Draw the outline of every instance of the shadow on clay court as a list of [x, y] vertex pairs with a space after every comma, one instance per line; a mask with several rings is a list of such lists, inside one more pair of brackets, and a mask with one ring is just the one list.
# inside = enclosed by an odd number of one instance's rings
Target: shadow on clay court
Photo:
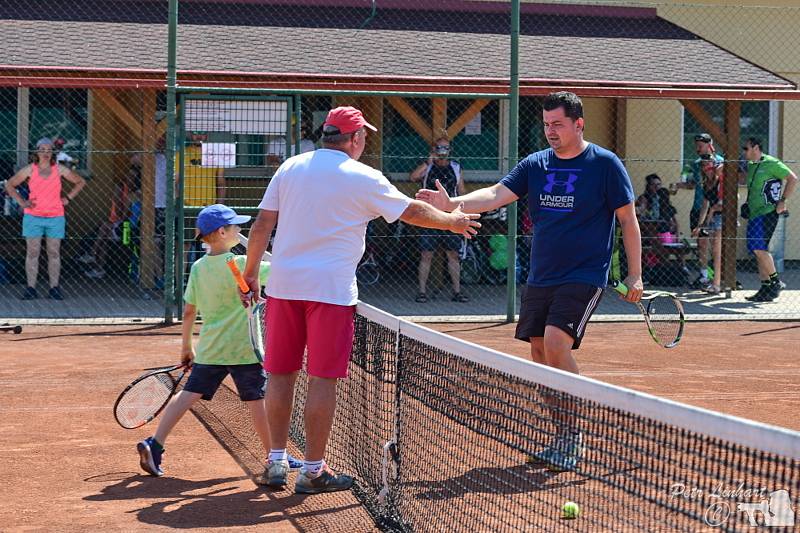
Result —
[[455, 324], [445, 329], [439, 330], [443, 333], [447, 333], [476, 331], [501, 327], [506, 326], [509, 322], [491, 322], [489, 323], [471, 323]]
[[768, 329], [764, 330], [740, 334], [740, 336], [750, 336], [785, 331], [793, 329], [800, 329], [800, 325], [791, 325], [793, 326], [788, 326], [777, 328]]
[[105, 486], [97, 493], [84, 497], [86, 501], [158, 500], [135, 511], [139, 522], [181, 529], [228, 527], [259, 525], [269, 527], [267, 524], [292, 522], [297, 526], [295, 520], [317, 514], [326, 514], [340, 509], [325, 508], [321, 510], [294, 512], [292, 517], [287, 517], [286, 512], [302, 504], [306, 497], [301, 495], [274, 495], [268, 490], [256, 486], [251, 490], [241, 490], [237, 483], [250, 478], [246, 476], [229, 477], [195, 481], [169, 477], [156, 478], [131, 472], [121, 472], [100, 475], [83, 480], [89, 483], [112, 483]]
[[425, 487], [425, 492], [418, 493], [415, 497], [419, 499], [432, 500], [442, 500], [459, 497], [472, 493], [504, 494], [505, 495], [530, 493], [538, 491], [547, 491], [572, 486], [581, 486], [589, 480], [583, 479], [561, 482], [556, 479], [560, 473], [548, 471], [543, 464], [528, 464], [511, 467], [501, 468], [474, 468], [461, 475], [441, 481], [424, 481], [403, 483], [411, 487]]
[[[59, 338], [98, 337], [113, 337], [117, 336], [124, 337], [147, 336], [154, 336], [159, 335], [172, 336], [176, 336], [175, 325], [155, 324], [154, 325], [138, 326], [127, 329], [121, 329], [110, 331], [97, 331], [79, 332], [48, 335], [39, 335], [9, 339], [17, 342], [38, 341]], [[168, 330], [163, 333], [158, 330]]]

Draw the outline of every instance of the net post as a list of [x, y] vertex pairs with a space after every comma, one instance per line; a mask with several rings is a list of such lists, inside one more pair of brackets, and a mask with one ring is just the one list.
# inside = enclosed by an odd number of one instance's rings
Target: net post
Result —
[[[520, 0], [512, 0], [511, 5], [510, 79], [509, 132], [508, 163], [509, 170], [516, 165], [518, 156], [518, 126], [519, 104], [519, 60]], [[517, 202], [513, 202], [508, 206], [507, 221], [507, 298], [506, 321], [510, 323], [515, 320], [516, 298], [516, 252], [517, 230]]]

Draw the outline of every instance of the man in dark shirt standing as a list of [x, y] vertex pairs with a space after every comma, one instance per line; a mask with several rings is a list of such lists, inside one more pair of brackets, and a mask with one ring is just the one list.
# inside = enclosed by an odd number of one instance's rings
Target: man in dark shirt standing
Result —
[[[629, 176], [619, 158], [611, 152], [583, 139], [584, 123], [582, 102], [575, 94], [566, 92], [548, 94], [543, 103], [543, 125], [550, 148], [530, 155], [519, 163], [497, 184], [452, 199], [439, 182], [436, 190], [421, 190], [416, 197], [447, 211], [454, 210], [462, 201], [466, 212], [485, 212], [508, 204], [527, 194], [533, 229], [530, 269], [515, 337], [531, 343], [531, 356], [534, 361], [574, 373], [580, 373], [571, 351], [579, 347], [588, 321], [600, 301], [609, 271], [616, 218], [620, 222], [628, 266], [626, 300], [636, 303], [641, 297], [643, 287], [641, 276], [641, 237], [634, 206], [634, 195]], [[583, 438], [576, 417], [564, 412], [564, 400], [547, 397], [556, 431], [552, 444], [534, 455], [534, 459], [548, 463], [554, 470], [573, 470], [583, 454]]]
[[[420, 259], [418, 275], [419, 291], [415, 299], [418, 303], [428, 302], [427, 283], [430, 272], [433, 256], [438, 247], [443, 247], [447, 256], [448, 268], [453, 289], [453, 301], [466, 302], [470, 299], [461, 291], [460, 282], [460, 262], [458, 254], [463, 241], [461, 237], [450, 232], [425, 228], [420, 238]], [[409, 177], [412, 182], [422, 182], [422, 189], [433, 187], [438, 180], [450, 196], [464, 195], [465, 191], [461, 168], [457, 162], [449, 159], [450, 145], [447, 137], [441, 137], [433, 144], [432, 151], [427, 160], [422, 162], [411, 172]]]

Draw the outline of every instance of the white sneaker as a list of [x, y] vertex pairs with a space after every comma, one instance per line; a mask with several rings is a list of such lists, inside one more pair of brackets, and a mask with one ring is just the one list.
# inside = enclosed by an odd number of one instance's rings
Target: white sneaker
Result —
[[95, 262], [95, 259], [93, 255], [89, 253], [85, 253], [77, 258], [77, 261], [86, 264], [91, 264]]
[[93, 269], [85, 272], [85, 275], [90, 278], [95, 279], [102, 279], [105, 275], [105, 274], [104, 270], [97, 268]]

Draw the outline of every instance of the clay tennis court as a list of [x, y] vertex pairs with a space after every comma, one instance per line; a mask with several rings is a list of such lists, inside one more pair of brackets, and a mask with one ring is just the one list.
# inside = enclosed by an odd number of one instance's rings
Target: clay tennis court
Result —
[[[0, 335], [2, 436], [2, 482], [6, 490], [0, 520], [4, 531], [43, 530], [139, 530], [169, 528], [223, 531], [366, 531], [374, 529], [369, 517], [352, 495], [298, 497], [289, 492], [270, 492], [255, 486], [233, 458], [192, 414], [188, 414], [169, 439], [164, 461], [166, 477], [158, 479], [140, 474], [134, 444], [153, 429], [125, 431], [117, 426], [110, 410], [117, 393], [144, 368], [168, 364], [177, 357], [180, 341], [179, 327], [139, 326], [27, 326], [21, 335]], [[649, 339], [642, 324], [592, 323], [578, 357], [583, 372], [591, 377], [715, 410], [800, 430], [800, 422], [790, 414], [799, 412], [800, 362], [795, 354], [800, 335], [800, 324], [769, 322], [722, 323], [690, 323], [680, 347], [664, 351]], [[516, 355], [526, 357], [528, 345], [512, 339], [513, 324], [438, 324], [434, 329]]]

